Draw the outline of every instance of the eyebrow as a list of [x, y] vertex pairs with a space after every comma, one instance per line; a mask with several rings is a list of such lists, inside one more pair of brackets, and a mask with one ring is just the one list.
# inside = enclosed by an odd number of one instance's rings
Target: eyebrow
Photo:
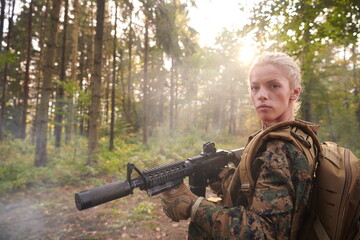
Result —
[[[268, 83], [274, 83], [272, 82], [280, 83], [280, 80], [276, 79], [272, 79], [265, 82]], [[250, 81], [250, 84], [259, 84], [259, 81]]]

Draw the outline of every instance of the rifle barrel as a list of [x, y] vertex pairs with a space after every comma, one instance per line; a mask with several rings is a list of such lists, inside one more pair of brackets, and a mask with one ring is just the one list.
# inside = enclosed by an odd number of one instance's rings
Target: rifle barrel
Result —
[[75, 200], [76, 206], [78, 210], [82, 210], [96, 206], [101, 204], [107, 202], [120, 198], [124, 197], [132, 193], [133, 188], [132, 188], [127, 180], [123, 181], [118, 181], [93, 188], [88, 190], [82, 191], [78, 193], [75, 193]]

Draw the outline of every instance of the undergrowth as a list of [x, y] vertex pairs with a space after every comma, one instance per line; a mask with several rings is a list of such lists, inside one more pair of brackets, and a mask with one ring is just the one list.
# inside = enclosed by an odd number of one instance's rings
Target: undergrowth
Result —
[[237, 148], [243, 145], [240, 140], [222, 133], [208, 133], [194, 129], [189, 131], [172, 135], [159, 130], [149, 140], [147, 145], [142, 144], [140, 135], [135, 134], [124, 137], [120, 137], [115, 140], [115, 148], [112, 152], [108, 150], [108, 138], [102, 138], [100, 142], [99, 164], [95, 167], [86, 165], [87, 157], [87, 139], [83, 137], [74, 137], [70, 143], [62, 145], [60, 149], [56, 149], [53, 143], [53, 139], [50, 139], [47, 147], [48, 161], [45, 167], [34, 167], [35, 146], [28, 140], [15, 139], [9, 138], [0, 143], [0, 194], [8, 191], [21, 190], [31, 187], [48, 187], [70, 185], [83, 185], [87, 184], [92, 186], [101, 185], [111, 181], [117, 180], [126, 179], [126, 167], [128, 162], [134, 163], [138, 169], [143, 170], [175, 161], [183, 160], [201, 153], [203, 143], [207, 141], [214, 141], [218, 143], [217, 147], [223, 149], [232, 149]]
[[[80, 185], [98, 186], [113, 181], [126, 179], [126, 167], [129, 162], [135, 164], [137, 168], [142, 171], [153, 167], [176, 161], [183, 160], [201, 153], [203, 143], [210, 141], [215, 142], [218, 149], [232, 150], [244, 146], [246, 138], [235, 137], [222, 132], [215, 132], [209, 133], [196, 129], [191, 129], [185, 132], [178, 132], [172, 135], [160, 128], [150, 137], [147, 145], [142, 144], [141, 135], [137, 134], [129, 134], [124, 137], [118, 137], [115, 141], [115, 147], [113, 151], [108, 151], [108, 139], [104, 137], [100, 141], [100, 147], [99, 162], [97, 166], [89, 166], [86, 164], [87, 158], [87, 138], [78, 136], [73, 138], [72, 142], [62, 145], [60, 149], [55, 149], [53, 142], [53, 138], [49, 140], [47, 151], [48, 155], [48, 161], [46, 167], [34, 167], [35, 146], [28, 140], [13, 139], [9, 138], [0, 143], [0, 195], [5, 192], [17, 190], [22, 190], [31, 187], [49, 187], [69, 185]], [[352, 149], [355, 155], [359, 156], [359, 149]]]

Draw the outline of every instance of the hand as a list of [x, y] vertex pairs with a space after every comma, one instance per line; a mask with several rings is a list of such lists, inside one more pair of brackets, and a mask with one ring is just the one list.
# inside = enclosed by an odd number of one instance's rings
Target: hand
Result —
[[231, 180], [231, 176], [232, 176], [235, 170], [235, 168], [224, 167], [218, 175], [219, 176], [219, 180], [217, 180], [209, 184], [209, 186], [213, 193], [217, 194], [219, 196], [223, 195], [225, 192], [225, 191], [229, 185]]
[[198, 197], [190, 191], [190, 189], [184, 184], [180, 184], [177, 189], [172, 189], [168, 191], [161, 194], [161, 201], [163, 208], [164, 213], [170, 218], [174, 221], [178, 222], [180, 220], [184, 220], [188, 219], [191, 215], [191, 209]]

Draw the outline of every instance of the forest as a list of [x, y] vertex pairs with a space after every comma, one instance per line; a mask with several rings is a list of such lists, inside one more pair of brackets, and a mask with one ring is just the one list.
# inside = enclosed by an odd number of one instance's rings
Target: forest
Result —
[[[301, 68], [304, 91], [301, 97], [301, 106], [297, 117], [321, 125], [319, 137], [322, 141], [334, 141], [360, 155], [360, 2], [352, 0], [296, 0], [292, 1], [272, 0], [257, 0], [250, 6], [238, 1], [239, 10], [250, 13], [245, 22], [241, 20], [236, 28], [223, 28], [211, 46], [200, 44], [199, 31], [190, 25], [189, 10], [197, 7], [198, 0], [1, 0], [0, 27], [0, 197], [0, 214], [9, 218], [0, 221], [0, 239], [20, 239], [24, 236], [33, 236], [27, 239], [113, 239], [106, 233], [101, 231], [105, 225], [120, 229], [121, 238], [128, 239], [139, 237], [133, 222], [154, 221], [159, 218], [158, 203], [134, 193], [135, 202], [130, 209], [117, 209], [116, 201], [88, 216], [74, 211], [73, 192], [120, 179], [126, 179], [126, 162], [136, 163], [140, 170], [177, 160], [184, 160], [201, 152], [202, 144], [207, 141], [215, 141], [218, 147], [229, 150], [242, 147], [250, 134], [261, 127], [249, 100], [247, 76], [251, 62], [240, 61], [239, 55], [246, 54], [249, 38], [254, 44], [254, 56], [266, 51], [286, 52], [297, 60]], [[67, 230], [59, 231], [21, 228], [10, 234], [12, 213], [7, 207], [9, 202], [18, 201], [21, 208], [24, 195], [36, 203], [29, 208], [44, 217], [47, 210], [54, 214], [54, 207], [63, 209], [72, 218], [65, 224], [45, 222], [43, 228], [60, 225]], [[153, 223], [145, 231], [150, 231], [158, 239], [177, 239]], [[84, 221], [91, 222], [96, 230], [87, 230]], [[106, 214], [111, 215], [112, 222], [104, 223]], [[75, 230], [80, 218], [82, 231]], [[67, 197], [62, 203], [59, 196]], [[51, 200], [45, 201], [50, 194]], [[124, 205], [130, 203], [122, 200]]]

